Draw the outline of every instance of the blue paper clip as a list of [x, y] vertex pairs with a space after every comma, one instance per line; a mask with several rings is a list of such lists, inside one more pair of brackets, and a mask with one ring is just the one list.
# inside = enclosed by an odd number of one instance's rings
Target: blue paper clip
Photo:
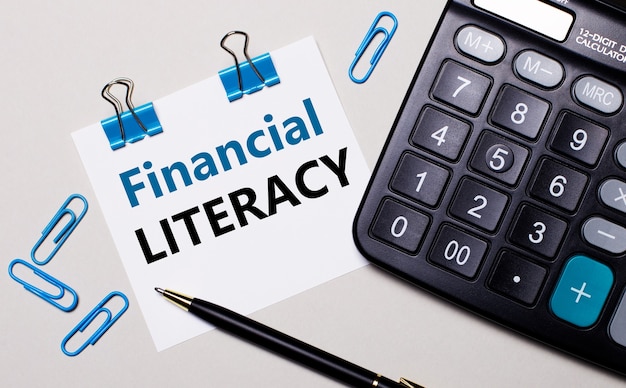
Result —
[[[398, 25], [398, 21], [394, 14], [384, 11], [379, 13], [370, 27], [363, 40], [356, 52], [355, 57], [349, 68], [349, 76], [353, 82], [361, 84], [360, 83], [367, 81], [380, 59], [396, 30]], [[373, 40], [378, 34], [383, 34], [384, 38], [376, 49], [370, 61], [370, 66], [364, 77], [358, 78], [354, 75], [354, 71], [357, 64], [361, 59], [366, 50]], [[390, 31], [383, 27], [378, 25], [379, 21], [385, 16], [390, 17], [393, 21], [393, 26]]]
[[[116, 115], [100, 122], [113, 150], [121, 148], [127, 143], [132, 143], [143, 139], [146, 135], [151, 136], [163, 132], [162, 127], [151, 102], [135, 108], [131, 100], [134, 87], [133, 81], [127, 78], [117, 78], [105, 85], [101, 93], [102, 97], [113, 105], [115, 109]], [[116, 84], [127, 86], [126, 99], [126, 104], [129, 110], [124, 112], [120, 101], [110, 92], [110, 88]]]
[[[11, 278], [23, 285], [25, 289], [38, 296], [58, 308], [66, 312], [72, 311], [76, 307], [78, 300], [77, 293], [72, 288], [29, 263], [21, 259], [15, 259], [9, 264], [8, 271]], [[33, 273], [50, 284], [58, 289], [58, 294], [53, 294], [34, 286], [19, 278], [13, 273], [13, 268], [16, 264], [20, 264], [32, 269]], [[73, 296], [72, 303], [68, 306], [64, 306], [57, 302], [65, 296], [66, 290]]]
[[[245, 94], [251, 94], [261, 89], [265, 86], [269, 87], [279, 83], [280, 81], [269, 53], [264, 54], [251, 59], [250, 58], [247, 51], [248, 41], [248, 36], [245, 32], [239, 31], [231, 31], [222, 38], [220, 46], [234, 57], [235, 65], [223, 70], [218, 73], [226, 92], [230, 102], [240, 98]], [[240, 64], [234, 52], [225, 46], [225, 40], [235, 34], [245, 35], [243, 52], [246, 60]]]
[[[31, 251], [31, 258], [37, 265], [44, 265], [50, 261], [61, 247], [82, 219], [88, 208], [88, 204], [86, 198], [79, 194], [72, 194], [66, 200], [42, 232], [42, 236], [34, 245]], [[69, 216], [69, 221], [51, 241], [55, 244], [50, 254], [44, 260], [38, 260], [35, 256], [37, 251], [60, 221], [65, 215]], [[78, 215], [72, 210], [68, 206], [73, 199], [78, 199], [82, 201], [84, 206]]]
[[[87, 346], [95, 344], [104, 334], [120, 317], [127, 309], [129, 305], [127, 297], [122, 292], [114, 291], [108, 295], [89, 313], [75, 326], [61, 342], [61, 350], [68, 356], [75, 356], [82, 352]], [[98, 329], [77, 349], [73, 351], [67, 351], [67, 344], [78, 331], [83, 332], [97, 317], [100, 313], [104, 313], [106, 317], [104, 321]], [[124, 305], [119, 312], [114, 315], [108, 307], [102, 307], [115, 296], [121, 297], [124, 301]]]

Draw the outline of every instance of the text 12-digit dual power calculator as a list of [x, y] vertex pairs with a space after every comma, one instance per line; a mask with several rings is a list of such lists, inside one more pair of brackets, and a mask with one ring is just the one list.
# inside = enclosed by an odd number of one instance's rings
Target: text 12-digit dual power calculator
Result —
[[606, 1], [449, 0], [397, 117], [355, 219], [353, 236], [360, 251], [371, 261], [405, 279], [496, 322], [604, 367], [626, 375], [626, 110], [623, 105], [626, 91], [626, 12], [623, 6]]

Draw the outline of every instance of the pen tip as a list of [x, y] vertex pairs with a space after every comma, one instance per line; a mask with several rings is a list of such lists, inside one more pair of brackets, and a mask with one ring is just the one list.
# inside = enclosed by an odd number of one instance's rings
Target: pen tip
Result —
[[156, 291], [161, 294], [163, 295], [165, 291], [164, 289], [157, 287], [155, 287], [155, 291]]

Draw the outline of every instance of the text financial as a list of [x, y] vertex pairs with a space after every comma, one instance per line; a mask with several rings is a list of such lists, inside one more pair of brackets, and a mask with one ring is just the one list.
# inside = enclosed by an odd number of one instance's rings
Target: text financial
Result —
[[[302, 101], [306, 115], [310, 124], [311, 133], [304, 119], [298, 116], [290, 117], [282, 122], [282, 131], [272, 122], [275, 118], [270, 114], [266, 114], [263, 119], [267, 124], [267, 129], [255, 130], [249, 134], [244, 144], [236, 140], [232, 140], [215, 148], [215, 156], [208, 152], [200, 152], [190, 158], [191, 166], [179, 161], [155, 171], [151, 161], [145, 161], [141, 167], [132, 168], [119, 174], [126, 195], [132, 208], [140, 204], [139, 192], [146, 198], [152, 197], [159, 198], [168, 193], [176, 192], [180, 185], [190, 186], [199, 181], [203, 181], [222, 172], [227, 172], [237, 165], [241, 166], [247, 164], [250, 157], [257, 158], [264, 158], [275, 152], [283, 150], [286, 145], [293, 146], [310, 139], [312, 135], [319, 136], [323, 131], [312, 102], [309, 98]], [[148, 184], [151, 190], [146, 190]]]

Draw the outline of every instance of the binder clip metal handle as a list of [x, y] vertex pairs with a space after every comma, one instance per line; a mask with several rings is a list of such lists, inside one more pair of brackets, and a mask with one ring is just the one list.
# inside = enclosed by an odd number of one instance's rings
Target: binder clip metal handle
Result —
[[[127, 142], [131, 143], [142, 139], [147, 135], [151, 136], [162, 132], [162, 127], [151, 102], [136, 108], [132, 102], [132, 94], [134, 90], [134, 82], [128, 78], [117, 78], [106, 84], [102, 90], [101, 94], [103, 98], [114, 106], [116, 115], [108, 119], [102, 120], [101, 124], [109, 140], [112, 149], [115, 150], [124, 146]], [[121, 101], [111, 93], [110, 88], [115, 85], [122, 85], [126, 87], [126, 92], [125, 101], [129, 111], [124, 112]]]
[[[245, 94], [251, 94], [261, 89], [265, 86], [271, 86], [280, 82], [279, 78], [269, 53], [267, 53], [251, 59], [248, 53], [248, 44], [249, 38], [247, 33], [240, 31], [230, 31], [221, 39], [220, 46], [232, 56], [236, 65], [223, 70], [218, 73], [226, 91], [229, 101], [233, 101], [240, 98]], [[225, 45], [226, 40], [233, 35], [244, 35], [244, 44], [243, 51], [246, 61], [240, 64], [235, 53]]]
[[242, 31], [235, 31], [237, 30], [229, 32], [224, 36], [220, 42], [220, 46], [226, 51], [233, 57], [235, 63], [238, 81], [239, 90], [243, 90], [243, 84], [241, 72], [238, 59], [235, 53], [229, 48], [225, 45], [225, 41], [231, 36], [237, 34], [244, 36], [244, 43], [243, 52], [247, 62], [256, 75], [262, 83], [265, 83], [265, 80], [254, 64], [249, 56], [248, 51], [248, 46], [249, 38], [248, 34]]
[[[61, 342], [61, 350], [68, 356], [72, 357], [78, 355], [89, 345], [94, 345], [105, 333], [120, 317], [128, 308], [129, 304], [127, 297], [122, 293], [118, 291], [114, 291], [109, 294], [72, 329]], [[90, 325], [100, 314], [104, 314], [105, 318], [100, 327], [91, 334], [87, 340], [80, 345], [77, 349], [72, 351], [67, 349], [68, 342], [79, 332], [84, 332]], [[105, 307], [105, 304], [117, 296], [123, 299], [124, 304], [120, 310], [114, 315], [109, 308]]]
[[[45, 265], [53, 258], [82, 219], [88, 209], [88, 203], [85, 197], [79, 194], [72, 194], [67, 199], [48, 224], [44, 229], [40, 238], [34, 245], [31, 251], [31, 258], [37, 265]], [[47, 239], [63, 217], [69, 217], [69, 222], [63, 226], [61, 230], [52, 240], [53, 247], [47, 257], [41, 261], [35, 257], [38, 250]], [[82, 201], [82, 207], [78, 215], [69, 206], [74, 199]]]
[[[76, 306], [78, 302], [78, 298], [77, 294], [73, 289], [62, 282], [43, 271], [42, 271], [31, 264], [21, 259], [15, 259], [9, 264], [8, 271], [11, 278], [23, 285], [25, 289], [38, 296], [47, 302], [60, 309], [66, 312], [72, 311]], [[22, 265], [32, 270], [34, 274], [42, 279], [58, 290], [56, 294], [49, 292], [35, 286], [16, 276], [14, 272], [14, 267], [18, 264]], [[57, 302], [64, 298], [67, 290], [72, 296], [70, 305], [64, 306]]]
[[134, 106], [132, 102], [132, 94], [134, 90], [134, 82], [128, 78], [116, 78], [104, 86], [101, 93], [102, 97], [113, 105], [115, 110], [117, 119], [119, 123], [122, 139], [125, 139], [124, 126], [121, 117], [123, 111], [121, 102], [110, 91], [111, 87], [116, 84], [127, 86], [126, 99], [126, 103], [131, 113], [143, 131], [147, 132], [146, 128], [134, 111]]
[[[356, 83], [364, 83], [370, 76], [376, 66], [394, 34], [398, 25], [398, 21], [394, 14], [384, 11], [378, 14], [365, 36], [362, 42], [355, 53], [355, 57], [350, 66], [348, 73], [351, 80]], [[354, 75], [355, 69], [367, 49], [374, 39], [379, 34], [383, 34], [383, 39], [375, 50], [370, 61], [370, 66], [364, 75], [360, 78]], [[393, 26], [390, 30], [378, 25], [381, 19], [386, 16], [393, 20]]]

